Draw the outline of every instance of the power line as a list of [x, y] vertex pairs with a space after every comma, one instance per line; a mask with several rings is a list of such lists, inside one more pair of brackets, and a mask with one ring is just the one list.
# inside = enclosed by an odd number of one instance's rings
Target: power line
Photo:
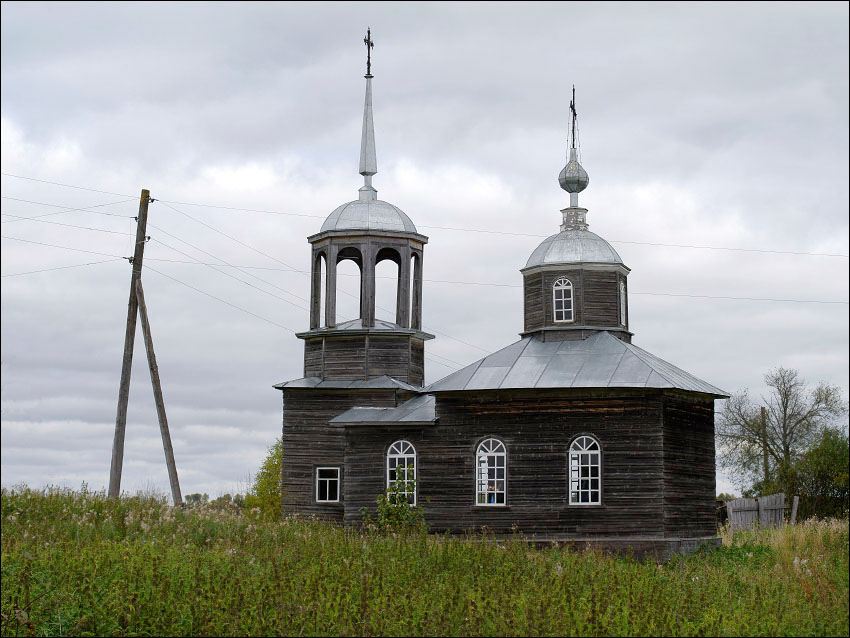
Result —
[[58, 270], [82, 267], [125, 260], [122, 256], [121, 258], [116, 258], [105, 260], [80, 264], [70, 265], [44, 269], [24, 272], [0, 275], [3, 277], [12, 277]]
[[105, 229], [68, 224], [59, 222], [19, 216], [6, 213], [2, 213], [2, 215], [16, 218], [12, 221], [23, 221], [23, 220], [56, 225], [93, 231], [124, 235], [128, 236], [132, 236], [135, 234], [120, 231], [116, 231]]
[[[743, 297], [700, 295], [629, 291], [629, 294], [640, 295], [687, 297], [713, 299], [721, 299], [751, 301], [768, 301], [802, 303], [846, 304], [850, 302], [844, 301], [808, 300]], [[422, 279], [428, 283], [439, 283], [453, 285], [463, 285], [514, 288], [523, 288], [523, 284], [507, 284], [488, 282]], [[302, 274], [310, 274], [305, 270], [294, 271], [270, 267], [250, 266], [243, 265], [232, 267], [245, 268], [255, 268], [283, 272], [296, 272]], [[159, 258], [148, 258], [152, 260], [189, 265], [207, 265], [202, 262], [188, 262], [177, 260], [171, 260]], [[349, 275], [345, 273], [338, 273], [338, 276], [349, 276], [356, 277], [359, 275]], [[376, 277], [380, 279], [395, 279], [392, 277]], [[466, 344], [476, 347], [471, 344]]]
[[257, 314], [253, 312], [229, 302], [209, 293], [155, 269], [152, 267], [148, 266], [149, 270], [189, 288], [236, 309], [276, 326], [284, 329], [294, 334], [296, 331], [284, 325]]
[[228, 234], [223, 232], [200, 220], [164, 202], [162, 202], [168, 207], [175, 211], [219, 234], [251, 250], [293, 270], [297, 270], [297, 269], [273, 256], [258, 249]]
[[[121, 204], [133, 200], [125, 200], [94, 205], [86, 207], [74, 208], [68, 208], [64, 205], [60, 205], [17, 198], [6, 196], [2, 196], [3, 199], [57, 208], [62, 208], [66, 210], [29, 217], [21, 217], [20, 220], [35, 220], [39, 218], [44, 217], [79, 211], [88, 212], [103, 215], [130, 219], [134, 217], [127, 215], [122, 215], [100, 211], [91, 210], [91, 209], [106, 206]], [[10, 221], [5, 223], [14, 223]]]
[[5, 176], [48, 184], [63, 187], [105, 194], [116, 195], [125, 197], [129, 197], [135, 200], [136, 196], [84, 187], [55, 182], [29, 177], [22, 176], [3, 172], [2, 175]]
[[[771, 254], [783, 254], [805, 256], [817, 256], [841, 258], [850, 258], [850, 255], [843, 254], [767, 249], [717, 246], [680, 244], [612, 239], [608, 242], [628, 244], [691, 249], [717, 250]], [[289, 212], [216, 205], [192, 202], [180, 202], [172, 200], [158, 199], [165, 204], [188, 205], [207, 208], [256, 213], [325, 219], [327, 216]], [[485, 229], [424, 225], [420, 228], [465, 232], [521, 237], [545, 238], [547, 235]], [[61, 186], [108, 194], [131, 197], [117, 193], [48, 181], [6, 173], [1, 175]], [[189, 217], [189, 215], [178, 210], [174, 209]], [[192, 217], [199, 223], [204, 223]]]
[[87, 250], [41, 242], [8, 236], [0, 236], [3, 239], [8, 239], [33, 244], [50, 247], [57, 248], [79, 252], [104, 256], [120, 259], [129, 259], [123, 256], [94, 251]]
[[[232, 303], [218, 297], [155, 269], [155, 268], [148, 266], [148, 269], [160, 275], [227, 305], [268, 323], [284, 329], [296, 335], [296, 331], [284, 325]], [[424, 357], [435, 363], [442, 365], [451, 369], [453, 367], [442, 362], [432, 359], [432, 353], [428, 353]], [[439, 355], [433, 355], [444, 359], [449, 362], [449, 360]]]
[[[308, 311], [308, 308], [302, 306], [280, 296], [265, 290], [254, 285], [217, 268], [215, 264], [202, 264], [232, 279], [272, 297], [294, 306], [302, 310]], [[186, 256], [194, 260], [192, 256], [159, 240], [155, 241], [170, 249]]]
[[[212, 264], [195, 261], [200, 265], [201, 264], [212, 268], [217, 271], [242, 283], [280, 300], [295, 306], [303, 310], [308, 311], [309, 309], [269, 292], [231, 275], [223, 271], [218, 268], [219, 264]], [[231, 267], [237, 267], [230, 264], [221, 258], [195, 246], [188, 242], [152, 224], [147, 224], [150, 226], [218, 260]], [[244, 273], [308, 303], [308, 300], [293, 293], [251, 273]], [[439, 333], [435, 331], [435, 333], [477, 349], [483, 352], [490, 352], [484, 349], [446, 334]], [[175, 251], [194, 260], [195, 258], [188, 254], [165, 243], [160, 240], [156, 240], [165, 247]], [[339, 288], [338, 291], [351, 297], [357, 298], [352, 294]], [[453, 361], [446, 357], [441, 357], [445, 360], [462, 367], [462, 364]], [[386, 312], [390, 312], [387, 309], [379, 308]], [[297, 272], [306, 273], [306, 271], [295, 271]], [[156, 259], [148, 257], [149, 260]]]
[[[267, 280], [252, 273], [243, 271], [241, 266], [236, 266], [218, 256], [198, 247], [191, 243], [153, 224], [149, 224], [149, 226], [189, 246], [194, 249], [211, 257], [222, 263], [218, 264], [209, 264], [202, 262], [187, 254], [166, 244], [160, 240], [155, 240], [163, 245], [192, 259], [201, 264], [213, 267], [223, 265], [237, 269], [249, 276], [309, 304], [309, 300], [293, 293]], [[301, 309], [307, 310], [305, 307]]]
[[[221, 235], [245, 247], [285, 266], [293, 271], [300, 272], [299, 270], [280, 260], [228, 234], [221, 231], [206, 223], [165, 203], [166, 206], [179, 213]], [[440, 334], [445, 337], [487, 353], [484, 349], [464, 341], [443, 333], [434, 330], [435, 334]], [[300, 298], [305, 301], [309, 301], [275, 285], [270, 282], [250, 273], [245, 273], [269, 284], [287, 293]], [[337, 290], [350, 297], [357, 298], [357, 296], [341, 289]], [[219, 257], [206, 253], [221, 261], [225, 261]], [[384, 308], [377, 307], [387, 313], [391, 311]], [[176, 239], [180, 239], [175, 236], [171, 235]], [[202, 250], [200, 252], [207, 252]]]
[[717, 296], [684, 294], [666, 293], [638, 292], [630, 291], [628, 294], [660, 296], [697, 298], [754, 301], [797, 303], [837, 304], [849, 305], [850, 302], [846, 301], [810, 300], [788, 299], [766, 298], [739, 297], [729, 296]]
[[[678, 248], [716, 250], [773, 254], [785, 254], [805, 256], [818, 256], [848, 258], [850, 255], [812, 252], [716, 246], [680, 244], [611, 239], [606, 241], [614, 243]], [[483, 229], [426, 225], [419, 225], [420, 228], [426, 229], [489, 234], [516, 237], [546, 238], [551, 235]], [[224, 206], [186, 202], [170, 202], [186, 205], [217, 209], [266, 214], [326, 219], [326, 216], [308, 214]], [[166, 204], [169, 200], [159, 200]]]
[[[793, 303], [809, 303], [843, 305], [849, 305], [849, 301], [798, 299], [786, 299], [703, 295], [649, 292], [629, 291], [630, 295], [646, 295], [727, 300]], [[111, 254], [63, 246], [8, 236], [2, 236], [3, 239], [8, 239], [45, 246], [123, 259], [127, 259], [127, 257]], [[494, 285], [519, 288], [519, 285], [499, 284], [489, 284], [478, 282], [426, 280], [424, 281], [437, 281], [441, 283], [468, 285]], [[209, 264], [202, 262], [187, 262], [157, 258], [147, 258], [151, 261], [160, 261], [170, 263], [178, 263], [194, 265], [226, 265], [224, 264]], [[441, 335], [461, 342], [466, 343], [448, 335]], [[472, 344], [465, 344], [479, 349], [484, 350]]]

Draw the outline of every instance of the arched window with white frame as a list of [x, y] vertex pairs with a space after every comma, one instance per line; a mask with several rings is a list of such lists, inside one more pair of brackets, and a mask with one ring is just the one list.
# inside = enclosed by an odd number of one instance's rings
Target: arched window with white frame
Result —
[[571, 444], [569, 452], [569, 505], [601, 505], [601, 450], [598, 441], [589, 436], [580, 436]]
[[561, 277], [554, 282], [553, 287], [553, 309], [555, 322], [570, 322], [574, 321], [574, 306], [573, 285], [571, 281], [565, 277]]
[[507, 481], [506, 472], [506, 447], [499, 439], [491, 438], [483, 441], [479, 444], [476, 453], [476, 505], [485, 506], [506, 506]]
[[387, 490], [394, 488], [393, 493], [400, 498], [406, 498], [411, 505], [416, 505], [416, 451], [413, 445], [405, 440], [399, 440], [390, 446], [387, 453]]
[[620, 310], [620, 322], [621, 326], [626, 327], [626, 288], [625, 283], [622, 279], [619, 284]]

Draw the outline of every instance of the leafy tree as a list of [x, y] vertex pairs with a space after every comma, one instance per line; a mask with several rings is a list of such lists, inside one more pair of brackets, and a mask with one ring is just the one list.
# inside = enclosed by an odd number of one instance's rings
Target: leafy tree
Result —
[[845, 516], [850, 506], [850, 488], [848, 476], [848, 466], [850, 462], [850, 441], [846, 432], [839, 428], [830, 427], [824, 429], [813, 446], [791, 465], [780, 467], [775, 478], [766, 483], [759, 483], [756, 487], [763, 493], [783, 492], [790, 496], [795, 495], [800, 496], [798, 519], [804, 519], [813, 516]]
[[724, 492], [717, 494], [716, 499], [717, 500], [721, 500], [723, 501], [736, 499], [737, 497], [732, 494], [728, 493], [722, 493]]
[[268, 453], [253, 481], [252, 487], [245, 496], [245, 506], [250, 509], [259, 508], [263, 516], [274, 519], [279, 518], [281, 514], [281, 500], [282, 446], [282, 439], [277, 439], [273, 445], [268, 449]]
[[821, 382], [814, 389], [808, 389], [796, 370], [780, 368], [767, 372], [764, 379], [770, 390], [767, 397], [762, 397], [763, 405], [756, 405], [750, 398], [746, 389], [732, 395], [717, 417], [716, 434], [718, 445], [718, 457], [721, 467], [731, 472], [739, 484], [744, 487], [761, 483], [765, 486], [775, 480], [780, 472], [786, 472], [818, 439], [823, 429], [835, 419], [847, 412], [847, 404], [843, 399], [839, 388]]
[[209, 496], [205, 493], [192, 493], [184, 496], [184, 503], [188, 505], [198, 505], [206, 503], [209, 501]]

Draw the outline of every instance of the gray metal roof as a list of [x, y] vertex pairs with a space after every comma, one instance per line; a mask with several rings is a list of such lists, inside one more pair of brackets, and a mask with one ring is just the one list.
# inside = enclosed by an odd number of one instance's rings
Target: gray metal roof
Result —
[[321, 228], [321, 232], [335, 230], [380, 230], [417, 233], [416, 227], [407, 215], [397, 207], [384, 201], [375, 199], [366, 201], [357, 200], [341, 205], [328, 216]]
[[584, 340], [545, 342], [534, 336], [528, 336], [450, 375], [426, 388], [427, 392], [494, 389], [529, 388], [673, 388], [708, 394], [717, 397], [727, 397], [728, 393], [633, 345], [623, 342], [607, 332], [599, 332]]
[[545, 239], [534, 251], [529, 258], [525, 268], [542, 265], [569, 263], [604, 263], [623, 264], [622, 259], [609, 243], [594, 233], [587, 230], [566, 230]]
[[[335, 326], [332, 330], [363, 330], [362, 320], [359, 318], [355, 319], [349, 320]], [[379, 319], [375, 319], [375, 325], [370, 328], [370, 330], [392, 330], [396, 331], [400, 329], [398, 325], [389, 321]]]
[[401, 389], [416, 392], [421, 392], [423, 388], [409, 384], [388, 376], [383, 376], [367, 380], [323, 380], [318, 377], [308, 377], [282, 382], [273, 386], [275, 389], [294, 388], [342, 389]]
[[435, 398], [430, 393], [414, 397], [401, 405], [393, 408], [381, 407], [354, 407], [332, 419], [330, 423], [351, 425], [392, 424], [430, 424], [436, 422]]

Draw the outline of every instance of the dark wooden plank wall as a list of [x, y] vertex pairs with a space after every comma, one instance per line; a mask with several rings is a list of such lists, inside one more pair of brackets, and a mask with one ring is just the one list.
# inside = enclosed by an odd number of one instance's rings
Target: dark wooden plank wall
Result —
[[424, 382], [424, 341], [413, 339], [407, 334], [385, 335], [361, 335], [324, 337], [305, 340], [304, 361], [304, 375], [333, 380], [364, 380], [387, 375], [402, 381], [421, 386]]
[[[376, 496], [385, 488], [385, 450], [395, 440], [406, 438], [417, 447], [419, 500], [432, 531], [456, 531], [483, 526], [507, 534], [515, 524], [525, 533], [552, 533], [582, 536], [663, 536], [663, 445], [661, 425], [662, 399], [660, 393], [649, 395], [626, 392], [576, 394], [568, 391], [536, 391], [533, 396], [502, 392], [482, 392], [448, 396], [439, 394], [437, 406], [439, 425], [426, 427], [370, 426], [349, 427], [346, 436], [346, 521], [360, 521], [360, 507], [374, 509]], [[596, 507], [568, 506], [567, 477], [568, 446], [574, 436], [583, 433], [595, 435], [603, 447], [603, 505]], [[508, 448], [508, 508], [474, 506], [474, 455], [477, 442], [490, 435], [501, 438]]]
[[373, 378], [386, 375], [408, 383], [410, 376], [410, 338], [406, 336], [389, 336], [369, 335], [367, 349], [367, 378]]
[[321, 377], [323, 368], [323, 339], [317, 339], [305, 340], [304, 349], [304, 377]]
[[667, 396], [664, 400], [664, 527], [666, 536], [703, 536], [716, 534], [715, 491], [714, 400], [700, 400], [681, 397]]
[[315, 502], [315, 486], [314, 467], [327, 465], [342, 467], [344, 462], [345, 430], [342, 426], [331, 425], [327, 422], [353, 406], [369, 406], [392, 407], [410, 395], [392, 390], [372, 391], [318, 390], [313, 389], [294, 388], [283, 390], [283, 426], [282, 505], [284, 513], [311, 514], [335, 520], [343, 520], [343, 504], [319, 504]]
[[424, 354], [425, 346], [424, 341], [411, 339], [410, 344], [410, 355], [411, 359], [410, 368], [410, 373], [408, 383], [418, 386], [423, 386], [425, 378], [425, 369]]
[[[619, 326], [619, 282], [621, 275], [618, 271], [574, 270], [545, 271], [524, 276], [524, 315], [526, 332], [545, 327], [562, 327], [572, 325]], [[572, 324], [556, 323], [554, 317], [552, 286], [559, 277], [567, 277], [573, 283], [575, 320]]]
[[544, 317], [544, 304], [543, 300], [542, 273], [537, 273], [524, 276], [524, 331], [531, 331], [545, 326]]
[[619, 326], [618, 310], [619, 304], [618, 273], [614, 271], [603, 271], [589, 270], [584, 272], [583, 303], [582, 308], [584, 325], [613, 326]]
[[323, 372], [320, 376], [324, 379], [343, 380], [366, 379], [366, 348], [364, 335], [357, 335], [350, 338], [335, 337], [325, 340], [324, 351]]

